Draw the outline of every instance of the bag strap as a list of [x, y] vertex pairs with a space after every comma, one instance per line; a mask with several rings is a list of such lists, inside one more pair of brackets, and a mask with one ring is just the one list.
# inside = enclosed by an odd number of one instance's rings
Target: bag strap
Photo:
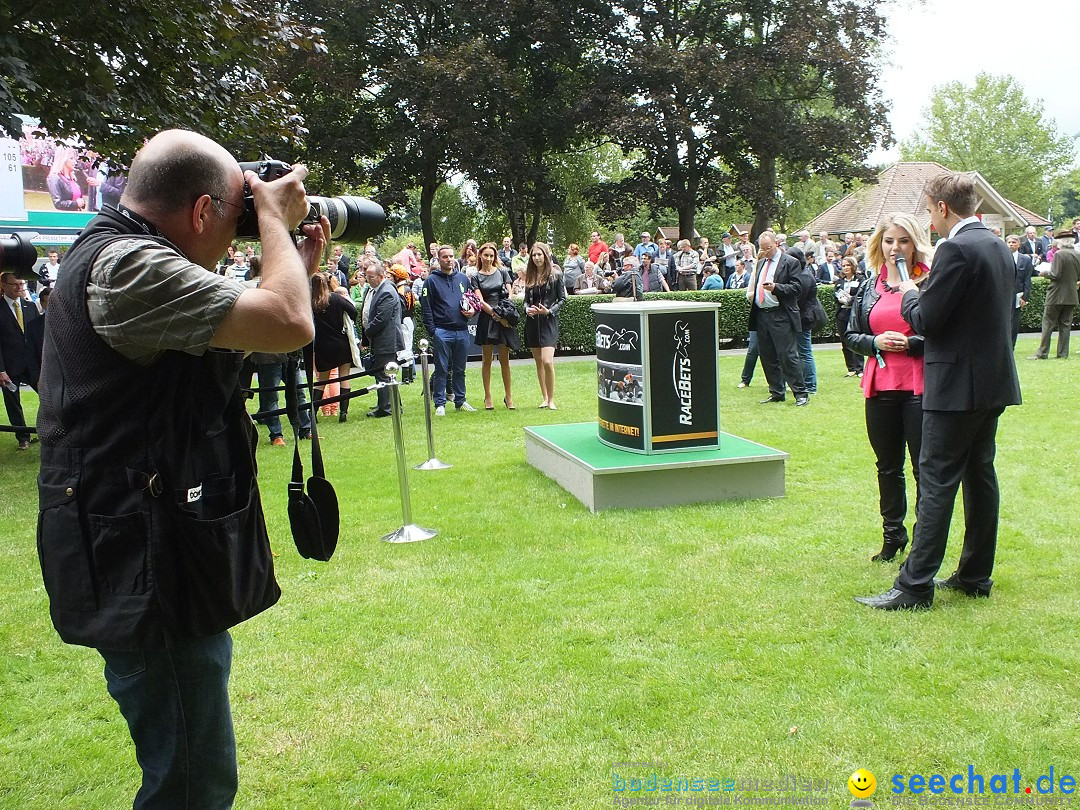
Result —
[[312, 474], [316, 477], [324, 478], [324, 470], [317, 424], [318, 407], [314, 397], [313, 352], [313, 342], [305, 346], [303, 352], [305, 367], [307, 371], [307, 380], [309, 399], [309, 407], [311, 411]]
[[294, 454], [291, 479], [288, 488], [289, 502], [302, 499], [304, 494], [304, 487], [303, 466], [299, 451], [300, 441], [300, 424], [297, 400], [296, 384], [298, 369], [298, 362], [296, 356], [290, 356], [286, 363], [285, 376], [285, 396], [287, 417], [293, 425], [294, 439]]

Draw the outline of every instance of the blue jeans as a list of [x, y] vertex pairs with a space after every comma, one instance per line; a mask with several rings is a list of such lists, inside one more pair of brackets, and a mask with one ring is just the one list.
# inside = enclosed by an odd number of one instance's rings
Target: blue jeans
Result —
[[436, 407], [444, 406], [447, 400], [447, 386], [448, 376], [451, 383], [455, 405], [460, 406], [466, 401], [465, 378], [465, 371], [471, 339], [468, 330], [449, 330], [436, 327], [435, 332], [435, 369], [431, 379], [432, 396]]
[[758, 350], [757, 334], [756, 330], [749, 331], [748, 341], [748, 345], [741, 377], [741, 382], [748, 386], [752, 381], [759, 355]]
[[813, 393], [817, 392], [816, 364], [813, 356], [811, 330], [805, 330], [796, 335], [799, 355], [803, 368], [804, 383], [808, 392]]
[[138, 651], [99, 651], [106, 664], [104, 671], [109, 693], [117, 703], [129, 727], [143, 778], [132, 810], [229, 810], [237, 791], [237, 761], [228, 690], [233, 644], [228, 631], [212, 636], [199, 638], [180, 648]]
[[[280, 386], [282, 381], [283, 364], [279, 363], [255, 364], [259, 387], [258, 406], [259, 412], [269, 412], [278, 408], [279, 399], [277, 391], [266, 391], [267, 388]], [[282, 429], [280, 417], [276, 415], [259, 420], [268, 427], [271, 439], [282, 436]]]

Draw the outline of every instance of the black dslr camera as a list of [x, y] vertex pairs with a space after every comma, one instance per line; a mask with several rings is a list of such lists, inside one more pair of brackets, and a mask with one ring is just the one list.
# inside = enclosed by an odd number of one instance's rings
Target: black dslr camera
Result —
[[[381, 232], [385, 224], [385, 214], [383, 208], [372, 200], [356, 196], [325, 197], [308, 196], [310, 211], [300, 224], [317, 224], [322, 215], [329, 219], [332, 240], [349, 243], [362, 243]], [[261, 180], [269, 182], [279, 178], [292, 171], [292, 164], [266, 158], [259, 161], [243, 162], [239, 164], [242, 170], [255, 172]], [[238, 223], [237, 238], [259, 239], [258, 225], [253, 196], [249, 187], [245, 182], [244, 197], [245, 212]]]

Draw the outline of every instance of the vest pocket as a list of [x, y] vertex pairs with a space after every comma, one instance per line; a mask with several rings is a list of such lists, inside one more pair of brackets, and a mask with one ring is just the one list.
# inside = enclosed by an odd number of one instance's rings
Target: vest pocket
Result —
[[88, 515], [93, 560], [99, 583], [105, 592], [121, 596], [146, 594], [147, 588], [147, 543], [148, 533], [145, 519], [142, 513], [132, 513], [118, 516]]
[[170, 614], [169, 622], [176, 630], [203, 635], [218, 633], [260, 612], [275, 603], [280, 595], [273, 573], [273, 563], [256, 486], [252, 481], [244, 507], [223, 517], [206, 520], [185, 508], [170, 505], [165, 530], [170, 561], [170, 572], [167, 585], [157, 576], [158, 588], [166, 587], [174, 592], [162, 599], [162, 606]]
[[37, 546], [44, 584], [54, 608], [64, 610], [98, 610], [98, 604], [91, 563], [90, 546], [80, 519], [77, 498], [80, 483], [78, 475], [71, 475], [70, 471], [42, 467], [39, 476], [39, 512], [37, 528]]

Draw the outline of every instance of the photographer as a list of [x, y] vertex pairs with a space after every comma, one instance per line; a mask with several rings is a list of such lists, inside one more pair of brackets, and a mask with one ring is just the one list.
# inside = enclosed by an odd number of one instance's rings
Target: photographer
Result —
[[[229, 808], [237, 788], [236, 755], [228, 692], [233, 647], [228, 628], [272, 606], [279, 596], [255, 475], [253, 427], [237, 384], [244, 350], [285, 353], [311, 342], [313, 331], [308, 280], [329, 237], [329, 221], [303, 227], [305, 238], [295, 247], [290, 234], [308, 213], [303, 166], [270, 183], [248, 172], [251, 200], [245, 200], [245, 177], [235, 159], [217, 143], [192, 132], [173, 130], [155, 135], [135, 156], [120, 203], [94, 217], [68, 252], [50, 304], [46, 330], [38, 423], [42, 454], [38, 546], [53, 623], [64, 642], [97, 648], [104, 660], [107, 687], [128, 724], [143, 778], [134, 807]], [[253, 289], [213, 273], [249, 203], [253, 204], [262, 245], [262, 283]]]

